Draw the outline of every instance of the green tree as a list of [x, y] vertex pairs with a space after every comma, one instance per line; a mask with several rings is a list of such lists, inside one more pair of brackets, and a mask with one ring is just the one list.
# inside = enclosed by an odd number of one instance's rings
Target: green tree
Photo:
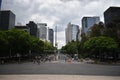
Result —
[[72, 56], [77, 53], [77, 42], [76, 41], [72, 41], [70, 42], [63, 47], [62, 48], [63, 51], [66, 51], [66, 53]]
[[8, 52], [7, 53], [8, 50], [8, 43], [7, 36], [5, 31], [0, 31], [0, 56], [8, 56], [8, 53], [7, 55]]
[[44, 52], [48, 54], [53, 53], [54, 53], [54, 50], [58, 50], [53, 46], [52, 45], [52, 44], [46, 41], [44, 43]]
[[[56, 48], [52, 46], [49, 42], [45, 41], [45, 42], [41, 40], [40, 39], [29, 35], [29, 33], [25, 32], [27, 31], [16, 29], [11, 29], [7, 31], [0, 31], [0, 56], [6, 56], [4, 57], [8, 56], [13, 57], [11, 56], [16, 56], [17, 54], [18, 53], [23, 56], [30, 55], [34, 56], [36, 55], [40, 55], [45, 53], [44, 50], [47, 50], [52, 51], [48, 53], [53, 53]], [[32, 54], [29, 54], [30, 53]]]
[[114, 40], [118, 40], [117, 33], [117, 29], [115, 28], [107, 28], [104, 32], [104, 36], [110, 37], [114, 39]]
[[[104, 56], [103, 52], [104, 54], [106, 50], [109, 51], [117, 49], [118, 45], [117, 44], [112, 38], [100, 36], [101, 37], [95, 37], [91, 38], [87, 41], [86, 41], [84, 45], [85, 49], [95, 54], [91, 54], [97, 56], [95, 57], [99, 56], [100, 61]], [[97, 54], [97, 52], [98, 52], [98, 53]]]
[[13, 56], [17, 54], [15, 53], [19, 53], [23, 55], [27, 54], [29, 52], [30, 44], [30, 38], [29, 40], [30, 36], [27, 32], [26, 32], [22, 30], [14, 29], [10, 29], [12, 30], [8, 30], [7, 33], [9, 45], [8, 44], [10, 52], [10, 54]]
[[39, 55], [43, 53], [44, 46], [44, 42], [35, 37], [31, 36], [30, 39], [30, 48], [32, 55]]
[[86, 57], [86, 51], [83, 46], [84, 46], [84, 43], [88, 40], [88, 36], [84, 33], [82, 33], [81, 36], [81, 41], [79, 41], [78, 40], [77, 45], [79, 56], [83, 58]]
[[119, 23], [120, 19], [116, 20], [115, 20], [108, 25], [104, 32], [104, 36], [110, 37], [114, 39], [117, 43], [118, 44], [118, 48], [117, 53], [120, 53], [120, 24]]
[[99, 24], [95, 24], [91, 27], [88, 35], [90, 38], [93, 37], [97, 37], [102, 35], [104, 31], [104, 25], [101, 21]]

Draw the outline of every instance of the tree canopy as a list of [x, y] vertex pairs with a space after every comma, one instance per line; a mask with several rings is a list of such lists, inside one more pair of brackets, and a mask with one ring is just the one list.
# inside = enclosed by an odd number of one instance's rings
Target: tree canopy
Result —
[[91, 52], [87, 55], [92, 56], [94, 56], [96, 59], [99, 55], [99, 59], [101, 60], [105, 58], [103, 57], [107, 56], [105, 55], [109, 56], [107, 53], [111, 52], [112, 50], [112, 52], [118, 48], [118, 45], [115, 41], [115, 40], [109, 37], [98, 36], [100, 37], [95, 37], [91, 38], [87, 41], [84, 43], [84, 48], [89, 52]]
[[72, 55], [72, 56], [77, 53], [77, 42], [73, 41], [70, 42], [66, 45], [62, 47], [62, 50], [65, 50], [66, 53]]
[[87, 41], [85, 42], [84, 46], [85, 48], [90, 50], [91, 48], [91, 50], [95, 49], [99, 50], [97, 49], [104, 49], [102, 50], [106, 49], [110, 50], [111, 49], [116, 49], [118, 45], [117, 44], [112, 38], [100, 36], [101, 37], [95, 37], [91, 38]]
[[45, 41], [43, 41], [39, 39], [36, 37], [30, 36], [29, 33], [23, 30], [15, 29], [11, 29], [7, 31], [0, 31], [0, 56], [16, 56], [17, 54], [18, 53], [24, 56], [24, 55], [28, 55], [31, 50], [31, 52], [34, 56], [37, 52], [38, 56], [40, 54], [44, 54], [44, 49], [54, 50], [55, 49], [49, 42]]

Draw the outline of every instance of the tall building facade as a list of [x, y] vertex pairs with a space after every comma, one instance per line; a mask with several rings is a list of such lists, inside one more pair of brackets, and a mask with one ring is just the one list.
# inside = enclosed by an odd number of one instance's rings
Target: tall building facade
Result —
[[109, 7], [104, 13], [104, 18], [105, 26], [108, 27], [112, 22], [119, 23], [120, 23], [120, 7]]
[[87, 34], [87, 33], [90, 28], [91, 27], [95, 24], [98, 24], [100, 22], [100, 18], [98, 17], [83, 17], [82, 20], [82, 28], [81, 32]]
[[15, 14], [9, 10], [4, 10], [6, 11], [0, 11], [0, 30], [7, 30], [13, 28], [15, 25]]
[[72, 40], [76, 41], [77, 39], [77, 35], [79, 30], [79, 26], [74, 24], [68, 23], [66, 30], [65, 29], [66, 35], [66, 43], [73, 41]]
[[45, 23], [38, 23], [37, 25], [39, 29], [39, 38], [44, 41], [48, 41], [48, 31], [47, 24]]
[[81, 30], [79, 28], [77, 35], [77, 41], [80, 41], [81, 39]]
[[1, 11], [2, 0], [0, 0], [0, 9]]
[[54, 33], [53, 29], [48, 29], [48, 38], [50, 43], [54, 46]]
[[37, 24], [32, 21], [31, 21], [27, 24], [26, 24], [30, 29], [30, 35], [33, 36], [38, 37], [38, 31]]

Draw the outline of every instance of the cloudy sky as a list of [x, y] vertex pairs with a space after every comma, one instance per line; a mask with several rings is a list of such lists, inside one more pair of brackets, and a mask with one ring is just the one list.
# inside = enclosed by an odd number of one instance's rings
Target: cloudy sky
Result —
[[34, 21], [36, 23], [47, 23], [49, 27], [54, 29], [56, 25], [57, 27], [58, 25], [58, 46], [59, 48], [64, 45], [65, 45], [65, 29], [68, 23], [71, 22], [71, 23], [79, 25], [81, 29], [81, 18], [84, 16], [100, 16], [101, 21], [103, 21], [104, 23], [103, 13], [105, 10], [111, 6], [120, 6], [120, 0], [3, 0], [2, 6], [2, 10], [11, 10], [15, 15], [16, 13], [16, 24], [18, 23], [22, 23], [20, 24], [24, 25], [30, 21]]

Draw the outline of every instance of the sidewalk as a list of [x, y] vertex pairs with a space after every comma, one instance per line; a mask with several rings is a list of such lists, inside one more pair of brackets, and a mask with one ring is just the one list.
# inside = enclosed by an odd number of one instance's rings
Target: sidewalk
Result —
[[0, 75], [0, 80], [120, 80], [120, 76], [89, 76], [75, 75]]

